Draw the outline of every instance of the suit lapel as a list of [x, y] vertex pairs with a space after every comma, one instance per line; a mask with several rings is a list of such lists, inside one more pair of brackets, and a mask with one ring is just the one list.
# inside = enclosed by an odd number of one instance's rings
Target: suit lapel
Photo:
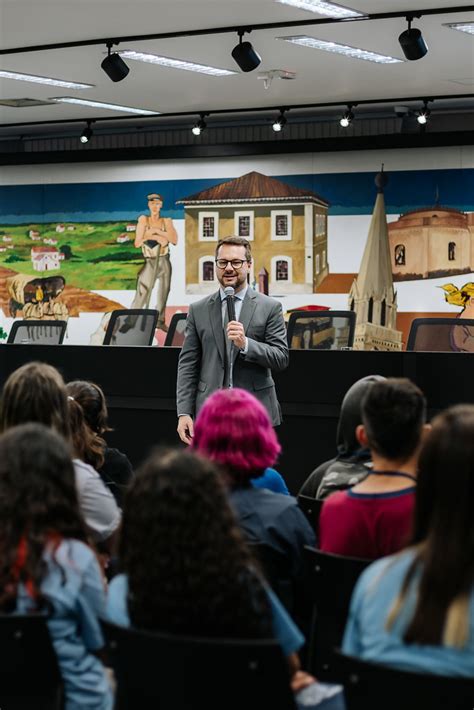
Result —
[[[256, 301], [257, 301], [255, 292], [248, 286], [242, 305], [239, 319], [243, 326], [246, 335], [252, 319], [257, 304]], [[233, 360], [235, 361], [239, 351], [234, 347], [233, 354]]]
[[209, 313], [210, 321], [213, 333], [217, 346], [220, 358], [223, 363], [225, 363], [224, 348], [224, 337], [222, 317], [222, 306], [219, 292], [218, 292], [210, 297], [209, 304]]

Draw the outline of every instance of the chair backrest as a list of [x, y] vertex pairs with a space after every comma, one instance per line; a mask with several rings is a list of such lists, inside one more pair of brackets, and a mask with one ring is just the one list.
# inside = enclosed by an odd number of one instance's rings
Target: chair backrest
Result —
[[297, 499], [298, 505], [307, 518], [314, 530], [317, 531], [318, 527], [320, 511], [324, 501], [306, 495], [298, 494]]
[[58, 345], [63, 343], [67, 327], [67, 322], [60, 320], [18, 320], [13, 323], [7, 340], [7, 344], [13, 344]]
[[311, 587], [314, 607], [311, 633], [310, 648], [311, 670], [319, 678], [323, 680], [332, 680], [332, 658], [333, 650], [341, 645], [342, 639], [347, 618], [353, 589], [360, 575], [373, 560], [346, 557], [327, 553], [305, 546], [304, 552], [309, 572], [309, 579], [308, 583]]
[[152, 345], [155, 334], [158, 318], [158, 311], [154, 309], [118, 309], [112, 312], [103, 341], [103, 345], [136, 346], [148, 346]]
[[7, 710], [22, 710], [27, 707], [43, 710], [59, 710], [61, 706], [62, 682], [56, 655], [51, 641], [45, 617], [40, 615], [0, 614], [0, 708]]
[[407, 351], [458, 352], [474, 352], [474, 319], [454, 318], [415, 318], [411, 324], [407, 345]]
[[185, 337], [185, 332], [187, 316], [187, 313], [174, 313], [168, 326], [168, 330], [164, 344], [166, 346], [171, 346], [182, 347]]
[[336, 652], [334, 656], [334, 669], [339, 682], [343, 683], [347, 710], [399, 710], [405, 707], [409, 709], [414, 708], [421, 710], [471, 710], [474, 706], [474, 679], [447, 677], [398, 670], [374, 663], [368, 662]]
[[290, 562], [288, 557], [274, 548], [267, 544], [258, 542], [249, 542], [248, 546], [251, 552], [259, 562], [263, 574], [269, 585], [277, 595], [282, 603], [291, 615], [294, 610], [294, 596], [295, 590], [290, 568]]
[[294, 699], [290, 688], [287, 662], [278, 643], [273, 640], [248, 640], [208, 639], [185, 637], [127, 629], [104, 622], [103, 626], [108, 654], [117, 679], [117, 708], [121, 710], [135, 708], [142, 710], [197, 710], [201, 708], [216, 710], [241, 710], [246, 707], [269, 708], [276, 710], [295, 710]]
[[343, 348], [352, 348], [354, 338], [356, 315], [353, 311], [334, 311], [295, 311], [290, 314], [287, 331], [289, 349], [312, 349], [337, 350]]

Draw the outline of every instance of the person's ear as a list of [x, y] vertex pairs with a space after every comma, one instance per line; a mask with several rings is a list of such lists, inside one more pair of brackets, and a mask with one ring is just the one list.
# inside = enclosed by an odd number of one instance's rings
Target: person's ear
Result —
[[422, 427], [421, 436], [420, 438], [422, 442], [423, 441], [424, 441], [431, 431], [433, 426], [429, 423], [425, 423]]
[[361, 446], [363, 448], [368, 448], [369, 444], [366, 431], [365, 426], [361, 424], [356, 427], [355, 434], [358, 442]]

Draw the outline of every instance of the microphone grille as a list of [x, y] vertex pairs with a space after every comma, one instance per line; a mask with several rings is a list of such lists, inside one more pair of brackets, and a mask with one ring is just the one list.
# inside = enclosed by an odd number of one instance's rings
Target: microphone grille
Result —
[[235, 290], [232, 286], [228, 286], [224, 288], [224, 293], [226, 296], [226, 297], [235, 295]]

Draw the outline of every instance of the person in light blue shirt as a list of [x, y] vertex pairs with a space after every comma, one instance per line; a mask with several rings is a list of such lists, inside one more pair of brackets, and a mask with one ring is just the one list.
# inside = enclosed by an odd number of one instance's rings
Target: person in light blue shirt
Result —
[[343, 651], [369, 661], [373, 661], [404, 670], [442, 675], [474, 678], [474, 519], [472, 513], [474, 506], [474, 405], [458, 405], [447, 410], [435, 419], [420, 455], [412, 546], [399, 554], [378, 560], [364, 571], [355, 588], [343, 642]]
[[58, 434], [40, 424], [26, 424], [11, 429], [0, 437], [0, 593], [0, 612], [45, 614], [64, 686], [65, 710], [111, 710], [113, 706], [112, 692], [103, 666], [96, 654], [104, 645], [98, 618], [105, 611], [105, 587], [95, 552], [88, 546], [85, 524], [80, 513], [73, 466], [66, 443]]
[[266, 587], [241, 533], [228, 501], [221, 475], [211, 462], [189, 451], [165, 449], [152, 454], [135, 477], [126, 496], [122, 529], [119, 544], [119, 557], [123, 573], [112, 580], [109, 590], [106, 613], [109, 621], [123, 626], [171, 634], [210, 638], [263, 639], [274, 638], [278, 640], [286, 657], [293, 690], [312, 694], [306, 707], [339, 708], [339, 690], [329, 689], [328, 705], [320, 705], [320, 699], [326, 697], [326, 688], [315, 683], [313, 678], [299, 669], [299, 660], [296, 653], [303, 644], [304, 638], [271, 590]]

